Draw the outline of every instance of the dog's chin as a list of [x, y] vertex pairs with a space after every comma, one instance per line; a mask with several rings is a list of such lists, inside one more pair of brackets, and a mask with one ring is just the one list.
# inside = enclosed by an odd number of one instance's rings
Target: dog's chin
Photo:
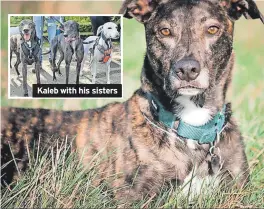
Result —
[[178, 89], [178, 93], [181, 95], [186, 96], [195, 96], [203, 92], [203, 90], [201, 89], [195, 88], [191, 88], [192, 87], [188, 88], [182, 88]]

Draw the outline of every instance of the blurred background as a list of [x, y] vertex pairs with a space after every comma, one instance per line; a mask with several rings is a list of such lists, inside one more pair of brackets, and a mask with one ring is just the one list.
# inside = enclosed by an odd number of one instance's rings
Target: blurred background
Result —
[[[260, 20], [246, 20], [243, 16], [236, 24], [235, 28], [234, 47], [236, 54], [236, 62], [234, 72], [232, 85], [228, 93], [228, 101], [232, 102], [233, 111], [245, 139], [247, 153], [251, 166], [256, 165], [258, 171], [263, 170], [264, 164], [263, 150], [264, 144], [264, 26]], [[95, 100], [83, 99], [75, 100], [59, 99], [17, 100], [7, 100], [8, 72], [8, 56], [7, 52], [8, 24], [8, 14], [22, 13], [35, 14], [47, 13], [48, 14], [117, 14], [122, 2], [120, 1], [76, 2], [78, 1], [70, 2], [69, 1], [61, 2], [48, 1], [42, 2], [13, 2], [2, 2], [1, 25], [2, 32], [1, 37], [1, 50], [2, 54], [1, 59], [1, 102], [2, 106], [32, 107], [39, 108], [48, 108], [70, 110], [98, 107], [113, 101], [108, 99], [99, 99]], [[127, 100], [140, 85], [140, 75], [145, 49], [144, 27], [134, 20], [126, 20], [125, 18], [123, 27], [124, 31], [123, 39], [124, 51], [123, 50], [124, 60], [124, 78], [123, 82], [124, 86], [124, 99], [119, 101]], [[257, 1], [258, 8], [264, 13], [264, 1]], [[264, 183], [264, 175], [260, 175], [256, 182], [260, 182]]]
[[[80, 37], [85, 40], [88, 36], [92, 36], [93, 34], [92, 26], [90, 16], [65, 16], [64, 19], [65, 22], [69, 20], [73, 20], [76, 21], [79, 25], [80, 33]], [[18, 27], [21, 21], [25, 19], [28, 19], [33, 20], [33, 16], [22, 16], [16, 15], [14, 16], [10, 16], [10, 26], [13, 27]], [[111, 16], [110, 18], [112, 22], [116, 23], [117, 25], [120, 24], [120, 16]], [[43, 31], [43, 36], [48, 38], [47, 27], [47, 23], [45, 20]], [[56, 22], [56, 25], [59, 26], [59, 24], [60, 23]]]

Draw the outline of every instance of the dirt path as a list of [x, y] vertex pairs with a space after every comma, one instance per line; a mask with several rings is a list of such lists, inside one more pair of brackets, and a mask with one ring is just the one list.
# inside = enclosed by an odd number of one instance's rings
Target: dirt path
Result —
[[[42, 69], [40, 73], [41, 84], [65, 84], [66, 80], [65, 71], [65, 62], [63, 61], [61, 65], [61, 69], [62, 75], [56, 74], [57, 81], [53, 81], [52, 73], [48, 59], [48, 55], [44, 55], [43, 58]], [[121, 55], [119, 46], [115, 46], [113, 52], [113, 62], [111, 63], [110, 80], [112, 84], [121, 84]], [[23, 97], [22, 71], [22, 64], [20, 64], [19, 67], [20, 76], [18, 77], [14, 68], [10, 69], [10, 97]], [[91, 84], [92, 78], [90, 70], [89, 59], [87, 59], [80, 77], [80, 84]], [[29, 97], [33, 96], [32, 95], [32, 84], [36, 84], [36, 74], [32, 73], [32, 69], [34, 69], [34, 63], [32, 66], [28, 66], [28, 73], [27, 78]], [[96, 79], [96, 83], [100, 83], [105, 84], [106, 82], [106, 67], [102, 64], [98, 64], [99, 68], [97, 72]], [[72, 60], [70, 67], [69, 84], [75, 84], [76, 80], [76, 62]], [[17, 56], [13, 55], [12, 60], [12, 67], [16, 63], [16, 57]], [[48, 49], [43, 50], [48, 52]]]

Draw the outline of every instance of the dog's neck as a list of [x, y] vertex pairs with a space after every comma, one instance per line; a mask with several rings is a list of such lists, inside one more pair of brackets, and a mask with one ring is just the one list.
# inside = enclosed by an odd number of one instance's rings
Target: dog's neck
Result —
[[219, 80], [214, 86], [211, 86], [207, 89], [203, 93], [196, 96], [188, 96], [176, 94], [174, 98], [169, 97], [163, 88], [164, 82], [162, 78], [156, 74], [154, 70], [151, 66], [149, 62], [148, 57], [146, 55], [141, 77], [141, 88], [144, 92], [148, 92], [154, 95], [161, 104], [166, 110], [171, 112], [179, 118], [185, 122], [191, 125], [195, 126], [199, 126], [203, 125], [209, 121], [222, 109], [225, 102], [226, 92], [230, 82], [230, 77], [231, 71], [233, 67], [233, 55], [232, 55], [226, 68], [223, 72], [223, 74]]
[[103, 31], [102, 31], [99, 41], [99, 45], [103, 46], [104, 49], [107, 50], [111, 48], [112, 46], [111, 39], [106, 37]]

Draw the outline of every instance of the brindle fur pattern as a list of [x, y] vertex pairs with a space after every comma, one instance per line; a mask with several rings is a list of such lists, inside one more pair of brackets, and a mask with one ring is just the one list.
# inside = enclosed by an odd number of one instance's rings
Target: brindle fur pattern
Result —
[[[150, 105], [145, 92], [152, 92], [166, 108], [179, 116], [184, 107], [177, 99], [182, 96], [177, 92], [181, 85], [187, 85], [183, 82], [179, 82], [173, 72], [173, 67], [175, 63], [184, 57], [189, 56], [198, 60], [201, 66], [202, 79], [198, 81], [191, 81], [193, 85], [199, 85], [205, 90], [200, 94], [190, 97], [190, 101], [194, 102], [197, 106], [209, 108], [211, 116], [221, 109], [225, 101], [225, 95], [231, 81], [231, 76], [234, 60], [234, 55], [232, 50], [233, 34], [233, 20], [228, 13], [228, 9], [214, 1], [185, 1], [165, 0], [161, 1], [127, 0], [121, 10], [127, 17], [133, 17], [144, 24], [146, 29], [147, 51], [141, 77], [142, 85], [129, 100], [123, 103], [114, 103], [98, 109], [81, 111], [61, 111], [37, 109], [2, 108], [2, 164], [8, 162], [12, 157], [9, 148], [9, 143], [16, 158], [23, 159], [17, 162], [21, 170], [25, 169], [27, 160], [25, 144], [32, 144], [32, 141], [40, 139], [44, 144], [46, 139], [46, 132], [50, 135], [56, 134], [64, 140], [66, 135], [70, 135], [75, 138], [77, 150], [81, 153], [85, 149], [83, 161], [85, 167], [95, 153], [99, 152], [103, 155], [108, 155], [108, 159], [101, 164], [99, 168], [102, 173], [102, 178], [106, 178], [112, 174], [121, 174], [113, 181], [112, 186], [117, 187], [129, 184], [131, 188], [122, 190], [115, 194], [117, 199], [130, 200], [140, 199], [143, 195], [157, 193], [164, 183], [172, 181], [182, 184], [188, 175], [196, 168], [196, 175], [201, 178], [214, 175], [208, 167], [208, 156], [209, 144], [201, 145], [197, 144], [193, 147], [188, 146], [189, 140], [180, 141], [180, 137], [177, 134], [156, 121], [150, 110]], [[220, 174], [227, 174], [229, 180], [240, 175], [237, 185], [242, 186], [248, 179], [248, 166], [241, 135], [235, 122], [231, 115], [231, 108], [229, 104], [227, 110], [226, 124], [216, 145], [220, 149], [223, 162]], [[208, 21], [216, 21], [220, 28], [220, 33], [215, 37], [208, 37], [208, 34], [203, 33], [203, 29]], [[1, 174], [7, 173], [2, 179], [9, 183], [12, 179], [10, 172], [15, 172], [15, 166], [11, 163]], [[171, 27], [173, 37], [165, 38], [158, 33], [159, 27]], [[147, 117], [168, 132], [164, 132], [149, 123]], [[173, 127], [177, 128], [178, 122]]]
[[20, 34], [16, 34], [18, 35], [12, 35], [10, 38], [10, 70], [12, 67], [12, 63], [11, 65], [12, 60], [12, 56], [13, 52], [16, 54], [16, 58], [17, 58], [16, 62], [14, 66], [17, 74], [19, 76], [20, 74], [18, 70], [18, 67], [21, 62], [20, 57], [20, 47], [22, 39]]

